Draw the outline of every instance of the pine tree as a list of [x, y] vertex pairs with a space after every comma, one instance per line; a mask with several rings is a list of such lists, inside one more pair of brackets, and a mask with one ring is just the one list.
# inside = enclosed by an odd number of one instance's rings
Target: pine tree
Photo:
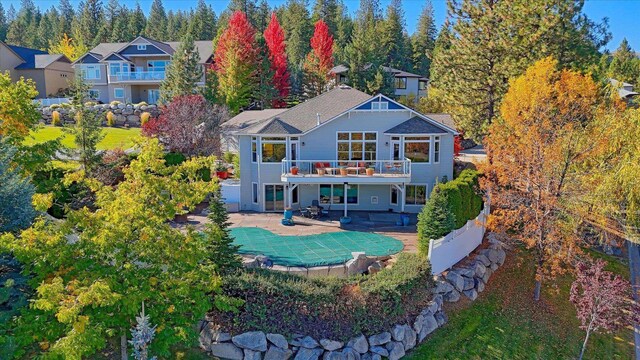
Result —
[[162, 0], [153, 0], [145, 30], [145, 36], [155, 40], [161, 41], [165, 40], [167, 29], [167, 18], [165, 10], [163, 5]]
[[0, 2], [0, 41], [4, 41], [6, 40], [8, 23], [4, 8], [2, 4]]
[[237, 253], [240, 247], [233, 244], [234, 239], [231, 235], [229, 228], [230, 226], [229, 217], [223, 202], [220, 186], [219, 185], [211, 197], [208, 218], [209, 222], [203, 232], [209, 246], [209, 257], [213, 263], [218, 274], [224, 274], [241, 268], [241, 262]]
[[289, 96], [290, 88], [290, 75], [288, 69], [286, 50], [285, 37], [284, 32], [278, 21], [276, 14], [272, 13], [269, 24], [264, 32], [264, 37], [268, 50], [268, 58], [270, 61], [270, 67], [273, 76], [271, 82], [277, 93], [270, 106], [277, 108], [286, 106], [285, 99]]
[[347, 57], [346, 50], [347, 45], [351, 42], [351, 38], [353, 30], [353, 20], [346, 11], [346, 8], [342, 2], [339, 2], [336, 10], [334, 22], [337, 30], [334, 33], [334, 56], [337, 63], [343, 64], [349, 61]]
[[270, 108], [275, 101], [280, 98], [279, 93], [273, 82], [275, 74], [272, 68], [272, 63], [269, 56], [269, 49], [263, 36], [260, 36], [257, 41], [257, 44], [259, 51], [258, 57], [259, 63], [257, 70], [257, 83], [254, 89], [253, 97], [257, 105], [262, 109]]
[[307, 56], [304, 66], [304, 83], [305, 95], [310, 98], [317, 96], [326, 90], [329, 83], [330, 77], [329, 71], [333, 68], [334, 61], [333, 56], [333, 37], [330, 33], [327, 25], [324, 21], [320, 20], [315, 24], [315, 29], [314, 34], [310, 41], [312, 50]]
[[430, 0], [428, 0], [424, 7], [419, 18], [417, 28], [411, 38], [413, 67], [414, 72], [426, 77], [430, 76], [430, 68], [436, 37], [436, 31], [433, 6]]
[[76, 27], [73, 34], [81, 36], [82, 42], [92, 48], [102, 41], [105, 36], [104, 29], [105, 19], [103, 6], [101, 0], [87, 0], [80, 10], [79, 19], [76, 23]]
[[199, 0], [195, 11], [191, 20], [191, 26], [193, 30], [193, 34], [196, 40], [211, 40], [215, 38], [217, 31], [217, 21], [215, 13], [209, 4], [208, 6], [204, 0]]
[[114, 19], [112, 24], [111, 33], [109, 37], [109, 42], [122, 42], [131, 41], [133, 38], [128, 31], [129, 30], [128, 26], [129, 22], [130, 12], [128, 8], [124, 6], [119, 6], [116, 10], [116, 15], [114, 15]]
[[133, 347], [134, 351], [133, 355], [135, 360], [156, 360], [156, 357], [149, 357], [148, 350], [149, 345], [153, 340], [157, 326], [151, 326], [150, 317], [145, 314], [144, 301], [142, 304], [142, 309], [140, 315], [136, 317], [136, 324], [135, 328], [131, 329], [132, 338], [129, 342]]
[[136, 4], [136, 9], [130, 12], [130, 15], [128, 23], [128, 31], [132, 38], [131, 40], [139, 35], [143, 35], [146, 24], [146, 19], [144, 13], [141, 8], [139, 3]]
[[61, 34], [72, 34], [72, 25], [75, 14], [75, 11], [69, 0], [60, 0], [58, 8], [60, 14]]
[[435, 186], [427, 202], [418, 217], [418, 249], [421, 254], [428, 255], [429, 243], [431, 239], [438, 239], [447, 234], [455, 228], [455, 217], [445, 191], [442, 191], [439, 186]]
[[405, 26], [404, 11], [400, 0], [392, 0], [387, 9], [387, 13], [381, 27], [381, 40], [385, 55], [384, 65], [404, 70], [408, 69], [410, 65], [410, 50], [406, 48], [405, 35]]
[[20, 172], [22, 170], [13, 163], [14, 156], [17, 150], [0, 137], [0, 185], [0, 221], [0, 233], [3, 232], [15, 231], [29, 226], [36, 215], [32, 205], [32, 198], [35, 192], [35, 188], [28, 178], [25, 178]]
[[174, 97], [179, 96], [194, 94], [197, 88], [196, 84], [202, 80], [202, 70], [199, 64], [200, 58], [194, 42], [192, 33], [188, 32], [186, 36], [182, 39], [180, 44], [173, 55], [172, 60], [169, 65], [166, 72], [166, 78], [162, 83], [160, 88], [161, 102], [166, 103], [170, 102]]
[[40, 17], [39, 11], [35, 6], [32, 0], [22, 0], [20, 10], [15, 16], [14, 20], [10, 21], [7, 32], [7, 42], [17, 45], [29, 47], [33, 47], [37, 37], [38, 18]]
[[611, 61], [609, 65], [607, 73], [608, 77], [613, 78], [619, 81], [635, 83], [639, 80], [640, 72], [640, 59], [638, 59], [626, 38], [624, 38], [617, 49], [613, 52]]
[[335, 0], [316, 0], [313, 6], [312, 11], [311, 20], [314, 24], [321, 20], [325, 22], [329, 28], [331, 34], [337, 34], [337, 26], [336, 21], [340, 18], [337, 16], [339, 10], [338, 6], [338, 2]]
[[349, 84], [354, 87], [363, 91], [367, 91], [367, 82], [372, 82], [384, 60], [384, 51], [380, 37], [380, 25], [382, 18], [380, 12], [379, 2], [376, 0], [363, 0], [357, 13], [353, 31], [351, 43], [347, 46], [346, 53], [349, 63]]
[[307, 2], [304, 0], [289, 0], [283, 9], [280, 17], [285, 32], [287, 47], [287, 57], [291, 65], [300, 69], [310, 49], [309, 42], [313, 32], [313, 28], [310, 19], [310, 15], [307, 9]]

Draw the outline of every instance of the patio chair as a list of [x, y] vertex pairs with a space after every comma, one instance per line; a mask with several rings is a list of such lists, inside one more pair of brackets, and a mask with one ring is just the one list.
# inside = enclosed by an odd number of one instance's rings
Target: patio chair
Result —
[[300, 207], [299, 208], [300, 217], [301, 216], [305, 218], [309, 218], [310, 216], [309, 211], [306, 209], [304, 209]]
[[313, 206], [309, 208], [310, 217], [314, 219], [320, 217], [321, 213], [321, 208], [317, 206]]
[[323, 215], [327, 215], [328, 217], [330, 210], [331, 206], [329, 203], [329, 206], [325, 209], [323, 208], [321, 212]]

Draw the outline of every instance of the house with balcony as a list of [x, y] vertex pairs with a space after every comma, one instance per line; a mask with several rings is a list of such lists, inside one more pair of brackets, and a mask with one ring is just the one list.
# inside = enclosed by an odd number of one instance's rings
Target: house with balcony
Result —
[[[417, 102], [418, 102], [420, 98], [427, 95], [428, 84], [429, 80], [425, 77], [405, 71], [386, 66], [382, 66], [383, 70], [393, 75], [394, 79], [394, 96], [397, 98], [402, 96], [412, 98]], [[330, 70], [330, 75], [333, 77], [335, 84], [344, 84], [348, 83], [348, 76], [349, 68], [345, 65], [338, 65]]]
[[240, 211], [278, 212], [287, 207], [298, 210], [316, 202], [327, 210], [340, 210], [346, 213], [351, 210], [404, 212], [419, 212], [436, 183], [446, 178], [452, 179], [454, 138], [456, 131], [383, 95], [372, 96], [347, 86], [343, 85], [269, 117], [265, 117], [235, 132], [240, 150], [241, 184]]
[[[90, 84], [89, 95], [97, 101], [105, 103], [116, 101], [131, 103], [146, 102], [154, 105], [160, 97], [160, 85], [165, 78], [167, 68], [180, 42], [161, 42], [140, 35], [130, 43], [101, 43], [82, 56], [72, 64], [76, 73], [81, 74], [85, 81]], [[195, 43], [200, 59], [199, 63], [204, 69], [212, 62], [213, 48], [212, 41], [196, 41]], [[203, 87], [205, 80], [204, 70], [202, 80], [198, 85]]]

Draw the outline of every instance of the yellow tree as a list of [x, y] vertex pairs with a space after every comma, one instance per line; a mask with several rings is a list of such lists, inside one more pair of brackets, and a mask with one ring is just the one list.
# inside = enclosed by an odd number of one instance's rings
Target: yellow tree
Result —
[[71, 38], [65, 33], [61, 39], [56, 43], [50, 41], [49, 46], [49, 54], [63, 54], [72, 61], [76, 60], [81, 56], [88, 51], [88, 47], [84, 43], [81, 37]]
[[16, 82], [13, 82], [8, 72], [4, 73], [0, 73], [0, 137], [8, 137], [14, 144], [19, 143], [21, 139], [28, 135], [29, 131], [38, 121], [41, 118], [32, 100], [38, 95], [34, 82], [30, 79], [26, 80], [22, 78]]
[[510, 87], [501, 104], [501, 117], [492, 124], [485, 142], [490, 160], [487, 166], [485, 185], [489, 188], [495, 210], [490, 224], [498, 231], [507, 231], [534, 251], [536, 262], [536, 281], [534, 295], [535, 300], [539, 300], [543, 277], [550, 275], [561, 269], [559, 265], [573, 250], [574, 236], [568, 215], [562, 204], [572, 195], [570, 184], [573, 180], [574, 166], [588, 149], [585, 140], [586, 128], [594, 116], [598, 98], [596, 85], [589, 77], [570, 70], [557, 70], [557, 60], [546, 58], [535, 63], [521, 76], [510, 81]]

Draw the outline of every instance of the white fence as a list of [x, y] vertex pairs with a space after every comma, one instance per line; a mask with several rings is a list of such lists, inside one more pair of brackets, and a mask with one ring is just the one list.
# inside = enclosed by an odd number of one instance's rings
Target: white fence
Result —
[[69, 99], [67, 98], [44, 98], [42, 99], [38, 99], [34, 100], [35, 103], [41, 105], [39, 106], [46, 107], [55, 104], [69, 103]]
[[490, 210], [490, 206], [489, 202], [485, 202], [484, 207], [480, 214], [474, 219], [470, 220], [461, 228], [453, 231], [441, 238], [434, 240], [430, 240], [428, 257], [431, 265], [433, 274], [437, 275], [450, 268], [468, 255], [478, 247], [481, 243], [484, 235], [486, 224], [486, 218], [489, 214]]

